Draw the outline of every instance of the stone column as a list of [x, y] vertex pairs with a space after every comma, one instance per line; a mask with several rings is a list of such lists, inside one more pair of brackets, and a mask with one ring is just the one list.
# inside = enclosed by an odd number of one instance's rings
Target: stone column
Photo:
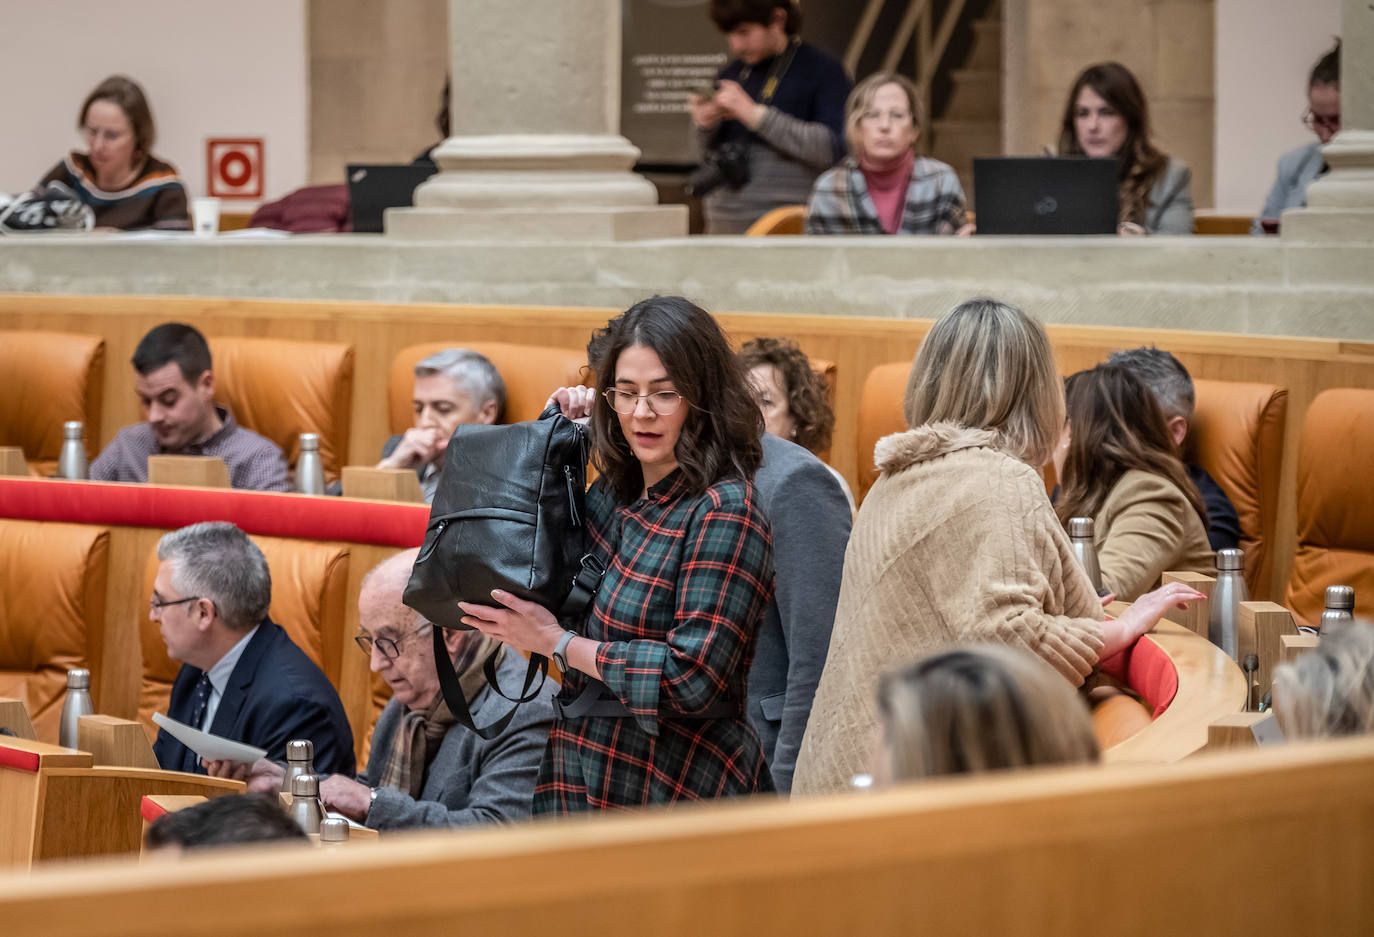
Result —
[[[1341, 64], [1341, 129], [1322, 150], [1331, 170], [1308, 187], [1308, 208], [1284, 211], [1280, 230], [1286, 242], [1374, 242], [1374, 5], [1368, 0], [1343, 0]], [[1356, 267], [1369, 277], [1367, 252]]]
[[518, 3], [493, 3], [488, 0], [448, 0], [452, 81], [452, 135], [433, 154], [441, 172], [416, 189], [414, 208], [388, 210], [385, 221], [387, 234], [406, 238], [472, 240], [610, 240], [684, 236], [687, 232], [687, 207], [657, 205], [655, 186], [631, 171], [640, 151], [619, 134], [620, 0], [522, 0]]

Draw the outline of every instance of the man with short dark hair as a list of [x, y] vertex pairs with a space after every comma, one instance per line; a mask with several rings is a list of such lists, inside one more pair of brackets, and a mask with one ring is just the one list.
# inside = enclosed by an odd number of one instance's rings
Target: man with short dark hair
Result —
[[[299, 738], [313, 742], [315, 766], [320, 773], [354, 772], [353, 736], [339, 696], [322, 671], [268, 615], [271, 598], [271, 574], [261, 550], [240, 530], [226, 521], [190, 525], [162, 536], [158, 546], [159, 565], [150, 602], [150, 617], [158, 623], [169, 657], [183, 662], [172, 688], [167, 715], [191, 727], [266, 750], [268, 757], [285, 760], [287, 742]], [[205, 773], [199, 757], [164, 730], [160, 730], [153, 749], [163, 769]]]
[[153, 328], [138, 344], [131, 362], [136, 372], [135, 387], [148, 421], [123, 428], [89, 468], [92, 481], [147, 482], [149, 456], [163, 454], [214, 456], [224, 460], [234, 488], [283, 491], [289, 490], [286, 461], [280, 448], [265, 438], [237, 425], [229, 411], [214, 404], [215, 385], [209, 348], [203, 336], [192, 326], [169, 322]]
[[1190, 429], [1195, 406], [1195, 390], [1190, 374], [1178, 359], [1167, 351], [1152, 346], [1114, 352], [1109, 358], [1109, 362], [1127, 367], [1148, 385], [1155, 396], [1165, 417], [1166, 427], [1185, 468], [1201, 494], [1207, 511], [1207, 531], [1209, 543], [1213, 550], [1239, 547], [1241, 530], [1237, 512], [1225, 493], [1204, 469], [1192, 461], [1190, 447], [1185, 445]]
[[184, 851], [205, 849], [219, 846], [277, 841], [308, 843], [309, 839], [296, 823], [282, 810], [275, 796], [260, 794], [243, 794], [222, 796], [162, 815], [149, 826], [144, 839], [145, 853], [171, 858]]
[[1276, 178], [1259, 217], [1252, 221], [1251, 234], [1264, 234], [1263, 222], [1279, 222], [1284, 209], [1305, 207], [1307, 187], [1328, 169], [1321, 150], [1340, 129], [1340, 40], [1316, 64], [1309, 75], [1308, 94], [1309, 105], [1303, 116], [1304, 123], [1316, 135], [1317, 140], [1284, 154], [1279, 160]]
[[756, 218], [781, 205], [805, 205], [816, 178], [844, 155], [844, 109], [852, 82], [841, 64], [799, 38], [801, 14], [795, 0], [712, 0], [709, 13], [718, 29], [727, 36], [732, 60], [720, 71], [714, 94], [694, 94], [689, 101], [690, 116], [702, 136], [703, 168], [692, 176], [691, 189], [703, 198], [708, 234], [742, 234]]

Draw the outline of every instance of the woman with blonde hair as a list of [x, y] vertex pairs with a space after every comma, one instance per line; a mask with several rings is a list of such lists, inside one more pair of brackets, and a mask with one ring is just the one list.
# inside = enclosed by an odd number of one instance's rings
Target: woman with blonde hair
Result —
[[914, 148], [919, 135], [920, 107], [916, 86], [906, 77], [882, 71], [866, 78], [853, 89], [846, 103], [845, 132], [849, 155], [837, 166], [820, 175], [813, 187], [805, 217], [805, 234], [957, 234], [966, 226], [965, 196], [954, 170], [943, 162], [916, 155]]
[[882, 677], [877, 699], [882, 735], [874, 760], [874, 781], [885, 784], [930, 777], [1045, 765], [1096, 762], [1100, 755], [1087, 706], [1072, 687], [1036, 656], [1012, 647], [984, 644], [936, 653]]
[[1204, 597], [1190, 587], [1174, 584], [1145, 596], [1118, 619], [1104, 621], [1102, 606], [1049, 502], [1038, 468], [1048, 460], [1064, 422], [1064, 393], [1044, 327], [1017, 308], [988, 298], [963, 303], [936, 321], [916, 355], [906, 393], [905, 414], [911, 429], [880, 439], [874, 454], [881, 475], [861, 505], [849, 543], [832, 638], [796, 769], [793, 792], [818, 793], [843, 790], [852, 776], [863, 771], [879, 717], [874, 702], [878, 673], [891, 665], [949, 645], [988, 641], [1016, 646], [1037, 654], [1072, 686], [1080, 685], [1099, 660], [1125, 648], [1153, 626], [1168, 607]]

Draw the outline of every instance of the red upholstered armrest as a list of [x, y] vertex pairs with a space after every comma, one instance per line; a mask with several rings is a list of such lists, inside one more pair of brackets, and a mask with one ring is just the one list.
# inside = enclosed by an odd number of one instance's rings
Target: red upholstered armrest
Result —
[[182, 488], [145, 485], [16, 478], [0, 478], [0, 516], [34, 520], [173, 529], [207, 520], [231, 521], [249, 534], [409, 547], [421, 544], [428, 521], [429, 507], [255, 491]]
[[4, 746], [0, 746], [0, 766], [30, 772], [38, 772], [40, 765], [40, 760], [37, 753], [11, 748]]
[[1178, 675], [1173, 663], [1160, 647], [1147, 635], [1142, 637], [1132, 646], [1100, 662], [1099, 668], [1128, 686], [1138, 694], [1152, 710], [1152, 718], [1157, 719], [1170, 705], [1178, 691]]

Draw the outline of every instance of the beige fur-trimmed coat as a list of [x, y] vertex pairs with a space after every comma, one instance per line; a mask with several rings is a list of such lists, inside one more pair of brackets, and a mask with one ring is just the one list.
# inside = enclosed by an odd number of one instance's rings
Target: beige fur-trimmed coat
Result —
[[827, 793], [845, 789], [854, 775], [868, 771], [878, 723], [875, 696], [879, 676], [928, 652], [963, 643], [991, 641], [1021, 646], [1039, 655], [1077, 686], [1096, 664], [1103, 643], [1100, 602], [1072, 552], [1070, 543], [1047, 498], [1042, 479], [1031, 467], [999, 448], [996, 432], [937, 422], [879, 440], [874, 457], [882, 474], [861, 505], [848, 545], [833, 634], [796, 767], [793, 794]]

